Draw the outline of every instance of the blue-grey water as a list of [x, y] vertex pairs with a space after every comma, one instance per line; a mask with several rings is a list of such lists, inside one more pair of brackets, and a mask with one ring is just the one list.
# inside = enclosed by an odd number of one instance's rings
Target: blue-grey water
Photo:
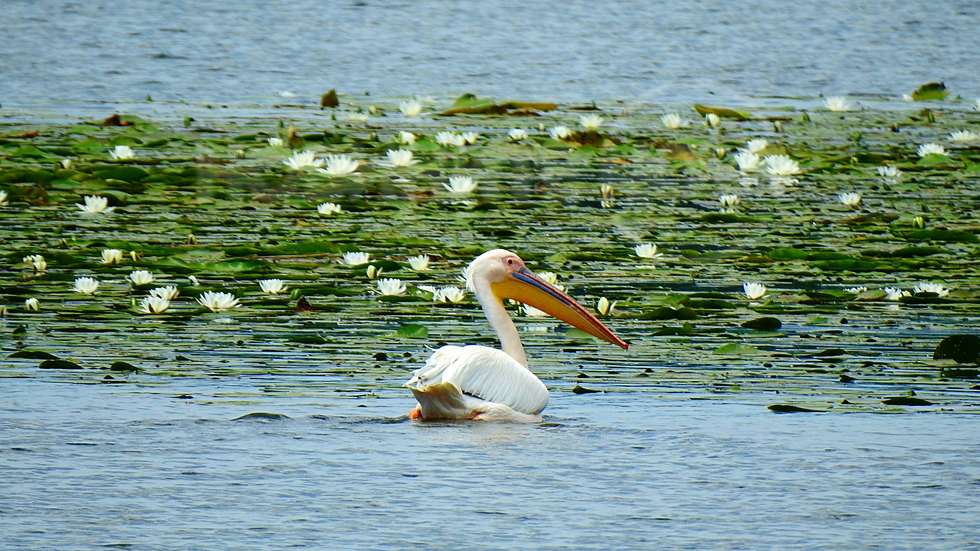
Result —
[[974, 417], [934, 415], [775, 415], [762, 408], [708, 401], [671, 401], [635, 394], [619, 400], [605, 395], [555, 395], [544, 426], [386, 422], [404, 414], [407, 399], [369, 400], [368, 414], [354, 404], [320, 408], [270, 400], [266, 408], [290, 418], [234, 418], [257, 411], [256, 406], [207, 405], [177, 397], [183, 393], [226, 391], [261, 384], [261, 380], [201, 381], [154, 390], [6, 378], [0, 428], [0, 515], [4, 549], [127, 547], [137, 549], [473, 549], [715, 549], [980, 549], [976, 513], [980, 508], [980, 454]]
[[[203, 378], [119, 386], [79, 384], [57, 377], [0, 377], [0, 549], [284, 549], [645, 549], [980, 549], [980, 435], [976, 416], [929, 414], [775, 415], [761, 406], [641, 394], [553, 395], [544, 425], [420, 424], [400, 420], [414, 401], [397, 386], [372, 397], [325, 400], [272, 395], [257, 405], [254, 394], [262, 378]], [[928, 2], [839, 0], [788, 5], [770, 0], [670, 2], [322, 2], [56, 1], [4, 0], [0, 14], [0, 118], [11, 112], [90, 114], [114, 110], [105, 103], [143, 101], [148, 96], [179, 111], [181, 102], [270, 105], [285, 101], [312, 103], [331, 87], [344, 94], [453, 97], [465, 92], [504, 98], [585, 102], [593, 99], [688, 105], [694, 102], [755, 103], [825, 94], [898, 97], [926, 81], [941, 80], [964, 99], [979, 97], [980, 5], [972, 0]], [[235, 419], [259, 411], [285, 417]]]
[[5, 107], [62, 105], [66, 103], [157, 100], [230, 103], [280, 101], [279, 92], [294, 92], [296, 101], [312, 102], [332, 87], [342, 94], [454, 97], [462, 93], [542, 101], [622, 100], [676, 104], [711, 101], [759, 103], [759, 97], [837, 95], [900, 97], [927, 81], [945, 81], [953, 92], [971, 100], [980, 95], [980, 74], [977, 70], [980, 4], [972, 0], [942, 0], [933, 2], [838, 0], [790, 4], [769, 0], [669, 2], [658, 1], [472, 2], [429, 0], [413, 2], [365, 1], [152, 1], [4, 0], [0, 21], [0, 103]]

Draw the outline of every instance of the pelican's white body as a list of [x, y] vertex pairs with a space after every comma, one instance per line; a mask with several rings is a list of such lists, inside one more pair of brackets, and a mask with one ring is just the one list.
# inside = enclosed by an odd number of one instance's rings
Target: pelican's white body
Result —
[[540, 412], [546, 407], [549, 395], [546, 387], [531, 371], [501, 350], [480, 346], [459, 346], [450, 345], [439, 348], [406, 384], [412, 391], [418, 402], [422, 419], [470, 419], [527, 422], [541, 422]]

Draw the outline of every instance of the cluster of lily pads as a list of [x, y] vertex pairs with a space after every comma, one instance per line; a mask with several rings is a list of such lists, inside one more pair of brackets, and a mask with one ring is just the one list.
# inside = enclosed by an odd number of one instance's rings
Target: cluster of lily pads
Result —
[[[283, 108], [249, 120], [152, 122], [131, 114], [63, 124], [21, 123], [0, 128], [0, 209], [7, 222], [1, 230], [9, 247], [0, 274], [6, 316], [25, 324], [58, 322], [45, 312], [61, 316], [83, 307], [90, 316], [126, 314], [157, 323], [156, 332], [212, 310], [246, 324], [320, 313], [339, 324], [313, 341], [373, 342], [378, 335], [391, 337], [393, 348], [411, 348], [421, 332], [391, 332], [393, 328], [425, 325], [433, 340], [467, 341], [488, 331], [458, 276], [471, 258], [492, 247], [509, 248], [601, 315], [642, 354], [645, 345], [668, 349], [680, 366], [699, 362], [681, 340], [713, 342], [712, 350], [742, 362], [785, 353], [781, 338], [828, 323], [832, 315], [900, 320], [923, 307], [940, 320], [973, 311], [980, 282], [971, 267], [977, 240], [973, 215], [980, 164], [980, 110], [964, 101], [886, 101], [827, 98], [821, 107], [749, 111], [699, 105], [686, 107], [704, 123], [693, 124], [672, 109], [630, 104], [573, 105], [483, 100], [467, 95], [439, 111], [429, 99], [372, 102], [350, 97], [335, 107]], [[745, 333], [740, 324], [752, 317], [779, 318], [784, 329], [770, 322]], [[535, 328], [541, 312], [525, 307], [519, 313]], [[103, 305], [78, 299], [99, 292]], [[120, 269], [128, 250], [133, 270]]]

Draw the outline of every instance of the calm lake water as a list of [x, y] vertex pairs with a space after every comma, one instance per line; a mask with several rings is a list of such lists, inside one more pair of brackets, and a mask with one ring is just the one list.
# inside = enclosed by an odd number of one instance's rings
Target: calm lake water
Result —
[[[673, 401], [633, 395], [626, 399], [555, 394], [543, 427], [471, 423], [423, 425], [402, 421], [406, 401], [393, 393], [362, 409], [352, 402], [322, 409], [270, 398], [267, 407], [200, 404], [174, 396], [254, 387], [263, 381], [247, 379], [175, 383], [156, 390], [5, 379], [0, 452], [4, 465], [0, 504], [4, 549], [129, 547], [137, 549], [317, 548], [354, 549], [622, 549], [626, 548], [731, 549], [980, 549], [974, 514], [980, 509], [980, 451], [972, 421], [953, 415], [775, 415], [763, 409], [708, 401]], [[289, 418], [234, 418], [258, 411], [274, 411]]]
[[[737, 403], [705, 393], [615, 392], [581, 395], [554, 391], [542, 425], [418, 424], [403, 419], [414, 403], [396, 372], [369, 392], [314, 393], [325, 375], [308, 366], [301, 374], [164, 377], [133, 375], [127, 385], [91, 384], [94, 378], [9, 369], [0, 380], [0, 546], [4, 549], [281, 549], [285, 548], [382, 549], [980, 549], [980, 432], [975, 414], [776, 414], [763, 407], [779, 398], [742, 396]], [[202, 103], [214, 102], [245, 110], [285, 102], [313, 104], [325, 90], [385, 97], [431, 95], [445, 99], [467, 92], [498, 98], [565, 101], [616, 100], [667, 105], [706, 102], [776, 106], [801, 95], [804, 105], [820, 94], [896, 98], [929, 80], [942, 80], [966, 100], [980, 96], [977, 62], [980, 5], [970, 0], [927, 3], [836, 1], [785, 6], [773, 1], [660, 3], [620, 2], [603, 7], [587, 2], [246, 2], [89, 2], [5, 0], [0, 17], [0, 116], [107, 116], [116, 102], [141, 102], [140, 113], [151, 117], [157, 104], [176, 120]], [[65, 356], [97, 356], [98, 339], [86, 339], [85, 351], [59, 349]], [[228, 362], [217, 350], [200, 350], [201, 364]], [[276, 353], [263, 358], [271, 366], [305, 359]], [[4, 340], [17, 324], [2, 322]], [[15, 348], [5, 340], [3, 356]]]
[[312, 102], [332, 87], [345, 94], [456, 96], [463, 93], [538, 101], [579, 101], [617, 99], [668, 104], [743, 100], [771, 96], [860, 95], [895, 97], [910, 92], [925, 81], [945, 81], [955, 93], [970, 99], [980, 96], [980, 78], [976, 70], [980, 5], [971, 0], [929, 2], [837, 0], [788, 6], [771, 0], [674, 2], [625, 1], [598, 6], [590, 1], [524, 3], [512, 0], [473, 3], [432, 0], [417, 2], [213, 1], [205, 4], [183, 0], [162, 3], [138, 0], [122, 3], [103, 2], [6, 0], [0, 22], [4, 38], [0, 46], [0, 102], [6, 107], [143, 100], [148, 94], [157, 100], [228, 103], [281, 101], [280, 91], [294, 92], [298, 101]]

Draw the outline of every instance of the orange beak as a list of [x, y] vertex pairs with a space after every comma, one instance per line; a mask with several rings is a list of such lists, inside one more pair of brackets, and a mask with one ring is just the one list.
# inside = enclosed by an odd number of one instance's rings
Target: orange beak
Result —
[[545, 281], [526, 268], [509, 272], [503, 281], [491, 283], [491, 289], [498, 299], [512, 299], [542, 310], [552, 316], [598, 338], [626, 349], [629, 344], [618, 338], [594, 316], [573, 299], [566, 294]]

